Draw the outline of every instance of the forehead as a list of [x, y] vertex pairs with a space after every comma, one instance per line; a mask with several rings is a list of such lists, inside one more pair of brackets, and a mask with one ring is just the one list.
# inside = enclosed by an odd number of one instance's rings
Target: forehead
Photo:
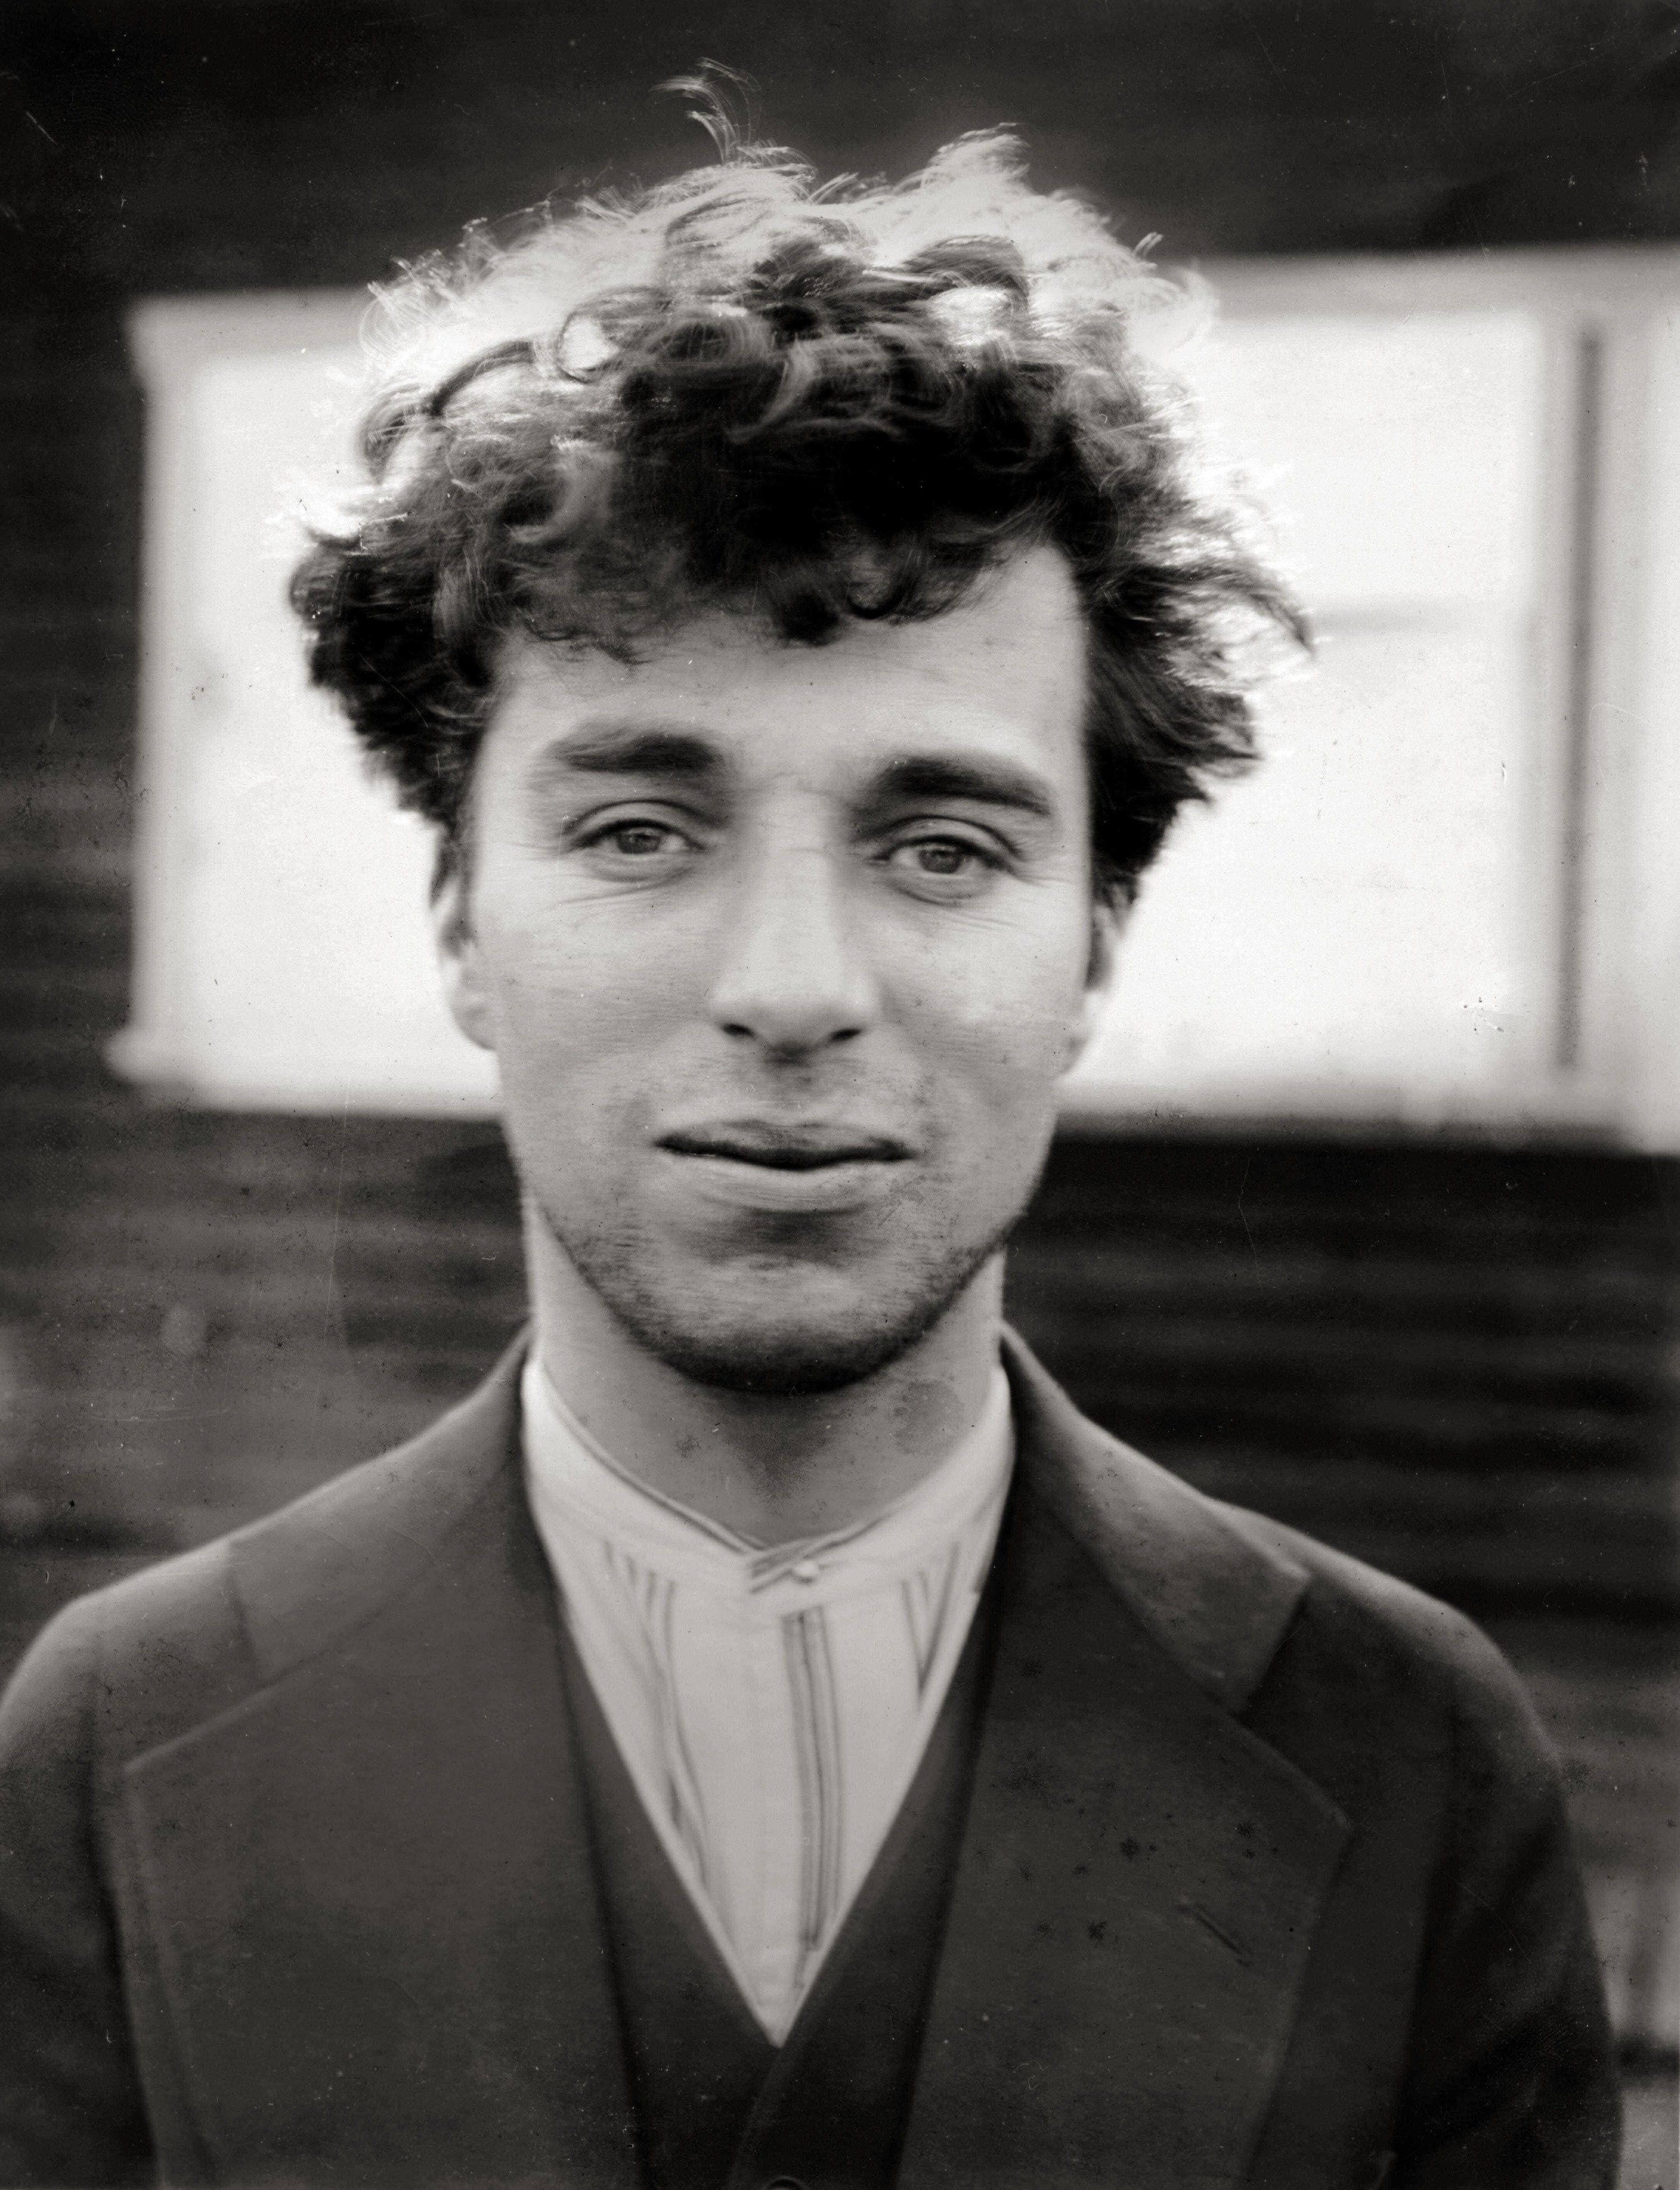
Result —
[[908, 750], [957, 744], [1007, 752], [1060, 781], [1082, 777], [1086, 645], [1082, 614], [1066, 563], [1053, 549], [1037, 549], [984, 576], [951, 610], [922, 621], [849, 624], [826, 645], [792, 644], [768, 636], [741, 614], [709, 614], [650, 646], [631, 665], [521, 638], [509, 646], [491, 742], [508, 757], [541, 745], [564, 765], [565, 736], [606, 723], [678, 725], [705, 735], [741, 773], [816, 766], [826, 773], [867, 768]]

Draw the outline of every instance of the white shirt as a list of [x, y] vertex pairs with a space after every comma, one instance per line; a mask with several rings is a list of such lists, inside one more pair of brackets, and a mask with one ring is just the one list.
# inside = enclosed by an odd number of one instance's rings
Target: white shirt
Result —
[[877, 1517], [820, 1538], [767, 1550], [630, 1479], [571, 1416], [532, 1351], [521, 1383], [528, 1495], [573, 1637], [606, 1720], [655, 1828], [741, 1991], [773, 2042], [781, 2041], [906, 1795], [956, 1665], [994, 1548], [1013, 1459], [1007, 1379], [996, 1370], [979, 1423], [927, 1479]]

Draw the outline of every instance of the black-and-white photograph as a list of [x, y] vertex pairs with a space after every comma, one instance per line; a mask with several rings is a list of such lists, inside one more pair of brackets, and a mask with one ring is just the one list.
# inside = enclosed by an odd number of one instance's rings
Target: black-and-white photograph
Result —
[[0, 20], [0, 2189], [444, 2190], [1680, 2190], [1680, 0], [861, 0], [845, 9], [451, 0], [12, 0]]

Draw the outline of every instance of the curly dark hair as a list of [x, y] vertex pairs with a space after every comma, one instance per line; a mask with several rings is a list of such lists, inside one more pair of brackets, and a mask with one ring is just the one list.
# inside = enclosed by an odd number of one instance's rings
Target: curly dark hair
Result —
[[1087, 624], [1094, 873], [1100, 890], [1127, 899], [1182, 804], [1254, 757], [1255, 637], [1303, 628], [1286, 587], [1243, 538], [1234, 503], [1198, 487], [1183, 400], [1142, 354], [1138, 331], [1174, 292], [1077, 199], [1033, 192], [1012, 139], [991, 133], [960, 140], [903, 185], [817, 184], [807, 166], [783, 150], [727, 147], [724, 161], [630, 198], [540, 209], [511, 240], [474, 230], [455, 257], [426, 261], [384, 296], [385, 337], [362, 442], [372, 479], [342, 522], [321, 529], [293, 582], [293, 603], [310, 627], [310, 664], [410, 805], [441, 826], [446, 870], [454, 856], [474, 752], [495, 703], [499, 645], [513, 632], [633, 659], [639, 647], [707, 608], [740, 610], [785, 643], [820, 645], [850, 620], [928, 618], [950, 607], [985, 570], [1047, 542], [1066, 557]]

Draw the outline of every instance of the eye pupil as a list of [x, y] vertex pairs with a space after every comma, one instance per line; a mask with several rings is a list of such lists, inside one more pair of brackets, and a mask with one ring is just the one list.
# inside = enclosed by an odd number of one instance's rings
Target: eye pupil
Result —
[[943, 875], [951, 875], [959, 872], [966, 854], [963, 848], [949, 843], [931, 843], [921, 847], [922, 864], [927, 871]]

